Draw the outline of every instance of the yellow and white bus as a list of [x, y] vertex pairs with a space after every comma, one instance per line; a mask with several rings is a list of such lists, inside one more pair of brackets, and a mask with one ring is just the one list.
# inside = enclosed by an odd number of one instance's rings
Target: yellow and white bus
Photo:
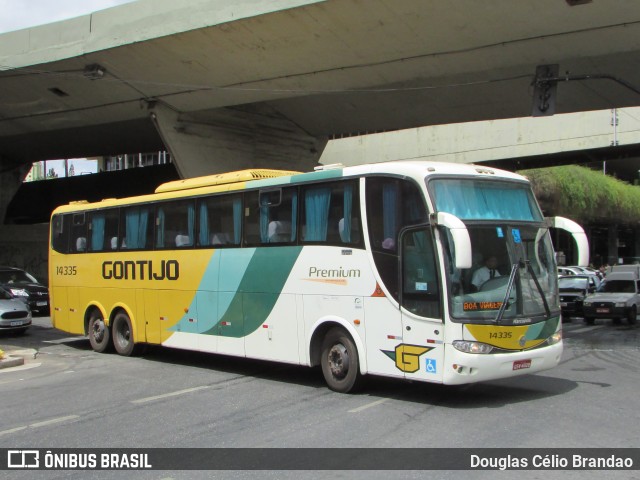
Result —
[[[57, 208], [52, 214], [49, 265], [52, 321], [55, 328], [71, 333], [87, 335], [95, 352], [115, 350], [122, 355], [133, 355], [140, 345], [148, 344], [312, 366], [320, 365], [329, 388], [345, 393], [359, 386], [364, 375], [378, 375], [449, 384], [461, 384], [537, 372], [558, 365], [562, 351], [561, 323], [555, 258], [549, 234], [550, 225], [570, 230], [577, 242], [578, 263], [587, 264], [588, 248], [583, 230], [574, 222], [561, 218], [544, 219], [526, 178], [509, 172], [477, 166], [417, 161], [403, 161], [350, 167], [332, 166], [308, 173], [267, 170], [249, 170], [170, 182], [159, 186], [154, 194], [92, 203], [77, 202]], [[479, 280], [486, 265], [492, 266], [493, 277]]]

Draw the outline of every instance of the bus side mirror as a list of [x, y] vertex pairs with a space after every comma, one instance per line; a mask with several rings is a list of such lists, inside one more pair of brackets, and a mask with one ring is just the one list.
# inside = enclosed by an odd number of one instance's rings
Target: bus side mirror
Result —
[[563, 217], [547, 217], [546, 220], [548, 226], [564, 230], [570, 233], [574, 239], [577, 246], [578, 254], [578, 266], [589, 266], [589, 248], [587, 236], [580, 225], [573, 221]]
[[454, 245], [455, 253], [455, 268], [460, 269], [467, 269], [472, 267], [472, 258], [471, 243], [468, 231], [462, 220], [452, 214], [444, 212], [438, 212], [435, 220], [436, 224], [444, 227], [449, 230]]

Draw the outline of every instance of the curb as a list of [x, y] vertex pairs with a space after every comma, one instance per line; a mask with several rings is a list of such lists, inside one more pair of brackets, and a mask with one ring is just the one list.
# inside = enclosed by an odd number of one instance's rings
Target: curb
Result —
[[5, 358], [0, 359], [0, 369], [1, 369], [24, 365], [26, 357], [32, 359], [37, 355], [37, 351], [33, 349], [17, 349], [15, 350], [5, 351]]
[[24, 364], [24, 357], [18, 356], [12, 356], [8, 355], [4, 358], [0, 360], [0, 369], [13, 367], [18, 366], [20, 366]]

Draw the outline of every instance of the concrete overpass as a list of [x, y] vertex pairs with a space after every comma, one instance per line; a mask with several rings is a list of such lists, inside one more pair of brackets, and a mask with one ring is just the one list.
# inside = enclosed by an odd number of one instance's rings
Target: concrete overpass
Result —
[[533, 2], [454, 0], [448, 2], [373, 0], [288, 0], [227, 2], [222, 0], [140, 0], [129, 4], [62, 22], [0, 35], [0, 213], [4, 212], [31, 162], [43, 159], [77, 157], [169, 148], [180, 174], [185, 177], [255, 165], [307, 169], [316, 163], [330, 137], [466, 121], [527, 116], [542, 103], [534, 85], [539, 65], [560, 65], [547, 86], [557, 85], [556, 113], [640, 105], [640, 11], [635, 0], [539, 0]]
[[373, 0], [289, 0], [228, 2], [224, 0], [142, 0], [71, 20], [0, 35], [0, 159], [3, 167], [38, 160], [157, 149], [162, 142], [169, 146], [182, 176], [193, 176], [239, 165], [302, 163], [303, 169], [316, 162], [329, 136], [468, 121], [526, 116], [532, 112], [532, 84], [537, 65], [559, 64], [559, 75], [588, 75], [599, 79], [560, 82], [557, 97], [557, 113], [639, 105], [640, 95], [632, 86], [640, 86], [640, 11], [635, 0], [540, 0], [533, 2], [455, 0], [448, 2]]

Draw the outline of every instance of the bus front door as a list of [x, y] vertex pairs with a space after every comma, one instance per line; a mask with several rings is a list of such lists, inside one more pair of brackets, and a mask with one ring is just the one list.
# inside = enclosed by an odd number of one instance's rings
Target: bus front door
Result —
[[430, 226], [407, 228], [401, 232], [400, 270], [401, 274], [400, 297], [403, 334], [403, 342], [396, 349], [396, 363], [404, 372], [405, 378], [426, 381], [441, 382], [444, 356], [442, 309], [442, 298], [432, 232]]

